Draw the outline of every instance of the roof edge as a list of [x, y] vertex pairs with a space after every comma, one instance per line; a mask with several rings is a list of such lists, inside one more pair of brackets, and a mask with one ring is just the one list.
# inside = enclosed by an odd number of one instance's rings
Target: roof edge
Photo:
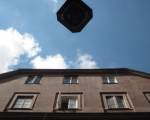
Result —
[[134, 75], [150, 78], [150, 73], [142, 72], [137, 70], [126, 68], [111, 68], [95, 69], [35, 69], [21, 68], [23, 69], [19, 69], [12, 71], [0, 74], [0, 79], [2, 79], [10, 77], [14, 75], [23, 74], [40, 74], [42, 72], [46, 74], [56, 74], [58, 75], [65, 74], [91, 74], [89, 75], [94, 74], [125, 74], [130, 75], [128, 74]]

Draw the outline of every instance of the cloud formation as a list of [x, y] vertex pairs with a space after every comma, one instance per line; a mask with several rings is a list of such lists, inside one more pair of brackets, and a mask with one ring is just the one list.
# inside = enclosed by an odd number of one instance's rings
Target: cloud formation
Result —
[[31, 63], [33, 66], [33, 68], [44, 69], [65, 69], [69, 67], [66, 62], [64, 58], [61, 54], [58, 54], [54, 55], [50, 55], [45, 58], [44, 58], [40, 56], [35, 57], [31, 62]]
[[6, 72], [11, 70], [11, 67], [18, 64], [22, 55], [26, 55], [28, 58], [32, 58], [33, 57], [39, 53], [41, 49], [40, 49], [39, 45], [36, 41], [33, 36], [27, 33], [22, 34], [18, 32], [18, 31], [13, 28], [10, 28], [5, 30], [1, 29], [0, 30], [0, 73]]
[[20, 61], [24, 61], [25, 60], [21, 59], [21, 56], [25, 56], [25, 58], [29, 59], [31, 64], [33, 68], [44, 69], [66, 69], [71, 68], [86, 69], [90, 69], [97, 68], [97, 65], [95, 61], [91, 55], [86, 53], [84, 54], [77, 52], [77, 58], [74, 60], [69, 61], [64, 58], [64, 56], [59, 53], [54, 55], [52, 55], [50, 54], [45, 57], [41, 57], [43, 56], [39, 54], [40, 51], [43, 52], [39, 45], [39, 44], [31, 34], [27, 33], [22, 34], [15, 29], [14, 28], [10, 28], [5, 30], [1, 29], [0, 30], [0, 73], [8, 72], [8, 71], [12, 70], [11, 68], [17, 66], [15, 65], [19, 65]]
[[77, 57], [78, 55], [77, 62], [77, 66], [76, 67], [80, 69], [92, 69], [97, 68], [97, 65], [93, 58], [90, 54], [84, 54], [78, 53]]
[[53, 55], [49, 55], [45, 58], [40, 56], [35, 57], [31, 62], [31, 63], [33, 67], [33, 68], [44, 69], [65, 69], [70, 68], [71, 65], [78, 69], [90, 69], [97, 68], [97, 65], [92, 56], [88, 54], [79, 54], [78, 52], [77, 57], [78, 58], [74, 61], [66, 61], [64, 57], [60, 54]]

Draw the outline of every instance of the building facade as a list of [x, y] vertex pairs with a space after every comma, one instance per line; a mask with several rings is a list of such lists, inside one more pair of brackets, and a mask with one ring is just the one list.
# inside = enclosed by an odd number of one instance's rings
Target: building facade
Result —
[[111, 120], [116, 119], [120, 120], [135, 119], [149, 119], [150, 117], [150, 74], [142, 72], [124, 68], [118, 69], [73, 69], [59, 70], [37, 69], [22, 69], [6, 73], [0, 75], [0, 119], [11, 119], [11, 120], [19, 118], [36, 120], [61, 119], [106, 119]]

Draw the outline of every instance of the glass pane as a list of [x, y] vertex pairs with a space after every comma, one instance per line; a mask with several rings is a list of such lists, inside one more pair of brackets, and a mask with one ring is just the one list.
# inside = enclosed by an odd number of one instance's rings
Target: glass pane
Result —
[[64, 84], [70, 84], [71, 83], [70, 80], [71, 82], [71, 77], [64, 77]]
[[123, 96], [116, 96], [117, 107], [120, 108], [125, 108], [124, 103]]
[[13, 107], [14, 108], [30, 108], [32, 104], [33, 100], [33, 96], [18, 96], [16, 101]]
[[109, 76], [108, 79], [109, 79], [109, 83], [115, 83], [115, 77], [113, 76]]
[[35, 77], [34, 76], [30, 76], [27, 81], [26, 83], [31, 84], [33, 84], [35, 80]]
[[77, 84], [78, 82], [78, 81], [77, 77], [72, 77], [72, 82], [70, 83]]
[[103, 83], [108, 83], [107, 77], [103, 77]]
[[22, 107], [24, 103], [24, 99], [20, 98], [18, 98], [15, 103], [13, 107], [14, 108], [22, 108]]
[[78, 100], [75, 98], [70, 98], [69, 100], [68, 107], [69, 109], [73, 109], [78, 108]]
[[43, 76], [35, 76], [36, 78], [34, 79], [37, 79], [33, 82], [36, 83], [40, 83], [40, 81], [42, 77]]
[[30, 84], [39, 83], [42, 77], [43, 76], [30, 76], [27, 81], [26, 83]]
[[61, 109], [68, 109], [69, 98], [65, 96], [64, 95], [61, 99]]
[[113, 96], [106, 96], [106, 100], [107, 102], [108, 108], [116, 108], [116, 106], [115, 101]]
[[30, 99], [25, 99], [25, 101], [23, 107], [24, 108], [31, 108], [32, 102], [34, 100]]
[[22, 104], [15, 104], [13, 108], [22, 108]]

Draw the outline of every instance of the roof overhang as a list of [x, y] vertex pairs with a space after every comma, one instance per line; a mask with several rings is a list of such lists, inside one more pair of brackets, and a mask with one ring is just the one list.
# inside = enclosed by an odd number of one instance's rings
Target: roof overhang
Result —
[[37, 112], [0, 112], [0, 120], [15, 120], [19, 119], [24, 120], [150, 120], [150, 112], [140, 112], [124, 113], [53, 113]]
[[143, 77], [150, 78], [150, 74], [148, 73], [143, 72], [131, 69], [125, 68], [114, 68], [110, 69], [20, 69], [13, 71], [1, 74], [0, 75], [0, 80], [3, 79], [15, 76], [16, 75], [26, 75], [33, 74], [37, 75], [35, 74], [51, 75], [62, 75], [66, 74], [65, 75], [69, 74], [74, 75], [102, 75], [107, 74], [124, 75], [134, 75]]

